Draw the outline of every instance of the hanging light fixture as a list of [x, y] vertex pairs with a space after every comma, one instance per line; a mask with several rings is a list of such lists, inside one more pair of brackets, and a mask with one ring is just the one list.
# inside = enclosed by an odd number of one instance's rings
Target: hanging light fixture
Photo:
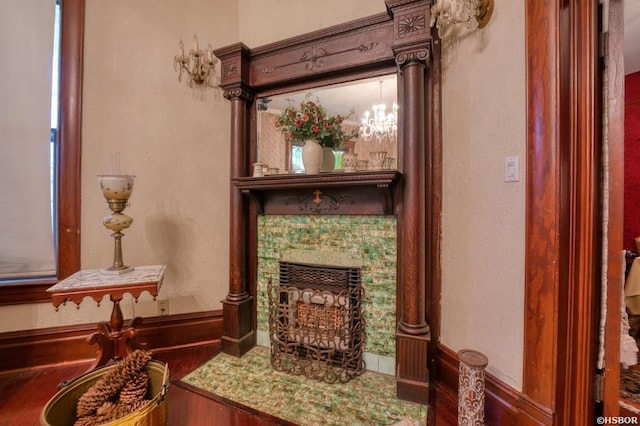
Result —
[[379, 91], [379, 103], [372, 106], [373, 115], [366, 111], [362, 120], [361, 133], [364, 139], [368, 141], [375, 137], [380, 143], [384, 140], [392, 141], [397, 135], [397, 127], [398, 105], [393, 103], [392, 108], [392, 112], [386, 113], [386, 106], [382, 101], [382, 88], [383, 82], [381, 79]]
[[197, 36], [193, 36], [193, 48], [189, 50], [188, 54], [185, 54], [183, 40], [179, 41], [179, 54], [174, 57], [174, 69], [179, 72], [178, 79], [181, 82], [183, 73], [187, 74], [189, 80], [188, 82], [190, 87], [198, 86], [203, 87], [217, 87], [211, 84], [211, 80], [215, 72], [215, 66], [219, 60], [213, 54], [210, 43], [205, 51], [199, 48]]
[[487, 25], [492, 15], [494, 7], [494, 0], [439, 0], [431, 7], [431, 27], [436, 26], [440, 38], [444, 38], [452, 28], [458, 25], [464, 26], [468, 32], [472, 32]]

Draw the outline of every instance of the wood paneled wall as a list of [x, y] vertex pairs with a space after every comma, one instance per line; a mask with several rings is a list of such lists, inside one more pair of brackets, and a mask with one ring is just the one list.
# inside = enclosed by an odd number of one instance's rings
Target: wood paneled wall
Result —
[[[0, 370], [8, 370], [28, 368], [74, 361], [91, 359], [96, 357], [97, 346], [88, 345], [86, 338], [96, 330], [96, 324], [83, 324], [72, 326], [65, 326], [5, 333], [0, 334]], [[159, 351], [169, 348], [204, 345], [219, 341], [222, 335], [222, 311], [209, 311], [205, 312], [148, 318], [137, 328], [139, 342], [147, 344], [148, 350]]]

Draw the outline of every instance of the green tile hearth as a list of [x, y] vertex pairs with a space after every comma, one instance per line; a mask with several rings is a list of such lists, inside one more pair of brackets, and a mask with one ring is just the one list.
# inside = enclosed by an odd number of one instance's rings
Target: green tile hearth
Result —
[[372, 372], [367, 372], [345, 384], [329, 384], [286, 373], [276, 371], [271, 368], [268, 348], [256, 347], [240, 358], [221, 353], [183, 378], [182, 381], [196, 387], [287, 421], [302, 425], [343, 425], [356, 426], [391, 425], [403, 421], [409, 424], [426, 424], [426, 406], [399, 400], [395, 397], [396, 389], [394, 377]]

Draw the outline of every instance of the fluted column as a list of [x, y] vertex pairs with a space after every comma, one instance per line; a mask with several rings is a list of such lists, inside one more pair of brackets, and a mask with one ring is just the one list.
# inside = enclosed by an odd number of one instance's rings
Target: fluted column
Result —
[[[231, 182], [230, 187], [230, 229], [229, 272], [229, 292], [223, 301], [224, 327], [222, 339], [222, 351], [240, 357], [255, 345], [255, 334], [252, 328], [252, 308], [253, 298], [249, 295], [246, 272], [247, 268], [247, 226], [248, 226], [246, 201], [239, 190]], [[231, 101], [231, 147], [230, 170], [231, 178], [247, 176], [247, 161], [248, 133], [247, 129], [248, 103], [252, 101], [252, 96], [246, 91], [240, 88], [235, 88], [224, 92], [224, 96]]]
[[402, 93], [402, 144], [403, 158], [402, 169], [403, 179], [402, 206], [398, 215], [399, 225], [399, 257], [398, 278], [400, 291], [399, 320], [396, 334], [398, 377], [397, 393], [400, 398], [427, 404], [429, 395], [428, 351], [430, 340], [430, 329], [426, 319], [426, 277], [430, 276], [427, 248], [426, 209], [426, 191], [430, 186], [427, 173], [427, 154], [430, 143], [427, 137], [426, 93], [426, 72], [430, 58], [429, 51], [425, 45], [421, 44], [395, 50], [397, 64], [402, 76], [400, 89]]
[[396, 61], [401, 68], [404, 77], [403, 92], [404, 103], [403, 130], [404, 151], [403, 166], [404, 195], [403, 199], [402, 220], [403, 273], [402, 288], [404, 296], [402, 300], [402, 316], [399, 325], [399, 331], [412, 335], [422, 335], [429, 332], [429, 327], [426, 321], [425, 308], [425, 262], [426, 256], [425, 235], [425, 176], [426, 160], [425, 149], [426, 141], [425, 104], [425, 68], [430, 54], [426, 48], [397, 55]]

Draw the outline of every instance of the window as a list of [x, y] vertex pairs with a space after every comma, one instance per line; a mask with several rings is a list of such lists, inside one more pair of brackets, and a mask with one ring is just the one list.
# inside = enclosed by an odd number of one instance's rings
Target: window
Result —
[[[50, 300], [50, 295], [45, 291], [49, 286], [78, 270], [80, 265], [80, 152], [81, 144], [80, 137], [82, 86], [82, 56], [85, 0], [60, 0], [61, 25], [58, 105], [59, 109], [58, 127], [53, 151], [56, 173], [55, 213], [54, 218], [57, 230], [54, 241], [57, 247], [56, 266], [56, 277], [25, 280], [21, 281], [5, 281], [0, 283], [0, 304], [24, 303]], [[13, 61], [15, 65], [20, 65], [19, 61]]]

